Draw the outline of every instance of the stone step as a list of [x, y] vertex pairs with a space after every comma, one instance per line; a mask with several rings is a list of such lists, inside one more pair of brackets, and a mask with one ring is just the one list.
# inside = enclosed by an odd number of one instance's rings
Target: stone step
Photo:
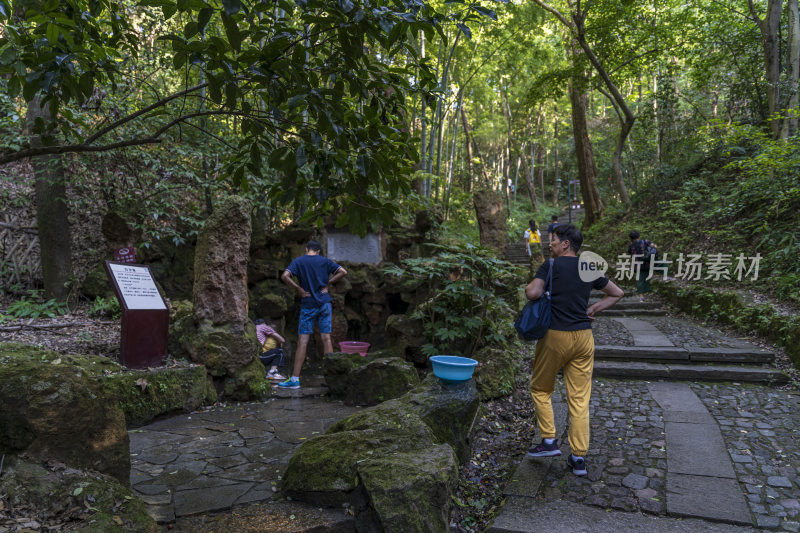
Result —
[[774, 362], [774, 353], [765, 350], [717, 347], [713, 348], [697, 348], [665, 347], [596, 345], [595, 350], [595, 358], [601, 360], [616, 360], [662, 362], [671, 362], [680, 361], [688, 363], [705, 364], [710, 362], [732, 364], [761, 364]]
[[[662, 308], [662, 303], [651, 301], [640, 302], [637, 298], [623, 298], [608, 310], [617, 310], [621, 309], [628, 310], [637, 310], [658, 309]], [[600, 301], [602, 298], [590, 298], [588, 304], [591, 305]]]
[[788, 381], [787, 375], [780, 371], [768, 368], [734, 366], [724, 365], [701, 365], [612, 361], [596, 361], [594, 367], [594, 376], [624, 379], [656, 379], [698, 381], [727, 381], [757, 383], [782, 384]]
[[662, 308], [650, 309], [639, 309], [617, 308], [616, 306], [603, 311], [597, 316], [613, 317], [636, 316], [642, 317], [653, 316], [664, 316], [667, 314], [667, 310]]

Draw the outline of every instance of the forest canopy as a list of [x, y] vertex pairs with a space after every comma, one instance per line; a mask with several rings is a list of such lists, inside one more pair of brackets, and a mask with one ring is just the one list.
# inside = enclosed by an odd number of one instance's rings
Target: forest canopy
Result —
[[[474, 224], [472, 192], [492, 188], [502, 197], [510, 235], [518, 234], [532, 212], [542, 219], [565, 204], [571, 190], [584, 206], [586, 227], [602, 219], [604, 212], [629, 211], [657, 191], [674, 207], [689, 184], [737, 181], [754, 184], [720, 192], [716, 220], [732, 219], [778, 193], [783, 197], [776, 212], [765, 211], [761, 219], [779, 221], [796, 206], [799, 45], [797, 0], [675, 1], [592, 0], [476, 1], [377, 0], [214, 1], [0, 0], [0, 164], [32, 160], [39, 184], [84, 188], [83, 200], [126, 212], [148, 239], [172, 238], [176, 243], [193, 234], [219, 197], [237, 193], [252, 198], [266, 227], [278, 228], [293, 221], [321, 223], [325, 215], [361, 234], [372, 224], [387, 226], [424, 206], [439, 205], [447, 226], [468, 241]], [[767, 197], [752, 197], [765, 180], [773, 186]]]

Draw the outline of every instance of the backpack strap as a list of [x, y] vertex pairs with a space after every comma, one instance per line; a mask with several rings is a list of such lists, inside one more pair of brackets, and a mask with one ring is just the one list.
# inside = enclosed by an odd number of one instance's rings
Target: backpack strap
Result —
[[554, 263], [554, 258], [549, 258], [549, 268], [547, 276], [545, 283], [549, 286], [545, 293], [548, 299], [552, 296], [552, 282]]

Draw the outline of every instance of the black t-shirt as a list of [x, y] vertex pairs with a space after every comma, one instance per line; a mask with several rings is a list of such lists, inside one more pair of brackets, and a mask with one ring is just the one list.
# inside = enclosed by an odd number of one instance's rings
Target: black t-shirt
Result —
[[[552, 279], [552, 292], [551, 296], [552, 310], [552, 317], [550, 329], [565, 331], [575, 331], [587, 329], [591, 329], [591, 324], [586, 312], [590, 295], [592, 289], [602, 290], [610, 280], [606, 277], [601, 277], [592, 282], [585, 282], [580, 279], [578, 271], [578, 257], [567, 256], [554, 258], [554, 271]], [[545, 261], [538, 269], [535, 278], [546, 280], [549, 267], [549, 261]], [[547, 282], [543, 290], [547, 291]]]
[[552, 222], [548, 227], [548, 233], [552, 233], [555, 228], [561, 225], [560, 224], [559, 222]]

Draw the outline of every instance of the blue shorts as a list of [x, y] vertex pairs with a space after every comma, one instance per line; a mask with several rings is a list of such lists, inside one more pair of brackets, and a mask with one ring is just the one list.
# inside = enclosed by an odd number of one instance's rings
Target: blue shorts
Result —
[[307, 334], [312, 334], [314, 330], [314, 323], [317, 322], [319, 328], [319, 332], [323, 334], [330, 334], [332, 327], [332, 307], [331, 303], [325, 303], [318, 307], [301, 308], [300, 313], [298, 329], [298, 334], [302, 335]]

